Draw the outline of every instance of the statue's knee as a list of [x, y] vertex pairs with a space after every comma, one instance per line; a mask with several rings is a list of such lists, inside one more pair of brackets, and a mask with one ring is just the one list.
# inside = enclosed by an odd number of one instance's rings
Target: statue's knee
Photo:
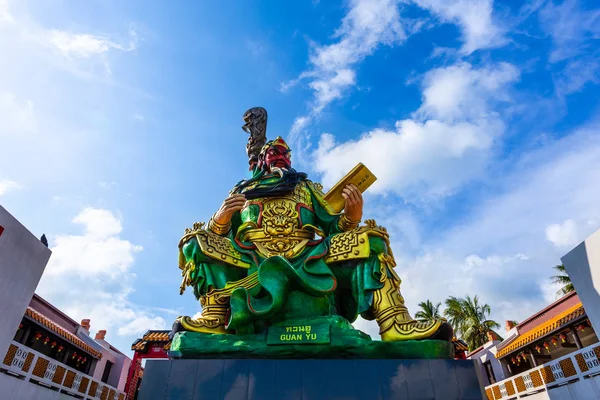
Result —
[[383, 254], [381, 253], [387, 254], [388, 251], [387, 246], [385, 240], [377, 236], [369, 236], [369, 242], [371, 254]]
[[187, 261], [192, 260], [196, 261], [197, 262], [196, 258], [198, 253], [202, 254], [199, 250], [199, 247], [195, 238], [188, 240], [184, 245], [183, 244], [182, 251]]

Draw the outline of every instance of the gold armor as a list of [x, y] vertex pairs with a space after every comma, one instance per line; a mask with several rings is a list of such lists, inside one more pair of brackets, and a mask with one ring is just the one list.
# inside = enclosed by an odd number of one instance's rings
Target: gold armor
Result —
[[[431, 337], [445, 320], [422, 322], [414, 320], [409, 313], [399, 289], [401, 281], [394, 270], [396, 264], [389, 243], [389, 236], [385, 228], [378, 226], [374, 220], [366, 220], [366, 225], [332, 236], [328, 254], [324, 260], [329, 264], [356, 259], [364, 259], [370, 256], [369, 236], [376, 236], [382, 238], [388, 246], [389, 254], [379, 254], [382, 288], [374, 292], [371, 313], [380, 327], [380, 333], [382, 341], [416, 340]], [[267, 257], [274, 255], [281, 255], [285, 257], [299, 253], [309, 239], [308, 234], [312, 237], [314, 233], [306, 230], [298, 229], [297, 214], [290, 199], [277, 199], [264, 206], [263, 227], [247, 230], [244, 234], [244, 239], [255, 243], [259, 251]], [[202, 313], [199, 318], [179, 317], [178, 320], [186, 330], [207, 333], [228, 333], [225, 329], [227, 311], [231, 294], [235, 288], [242, 287], [250, 289], [258, 285], [258, 272], [254, 272], [247, 277], [238, 281], [228, 283], [225, 288], [212, 290], [205, 296], [201, 296]], [[205, 224], [195, 224], [195, 230], [188, 230], [180, 243], [180, 248], [190, 237], [195, 237], [205, 255], [232, 265], [245, 268], [250, 266], [242, 260], [240, 253], [235, 250], [228, 239], [201, 228]], [[182, 288], [189, 279], [189, 273], [194, 269], [193, 265], [180, 263], [184, 280]]]
[[389, 274], [382, 273], [384, 287], [374, 292], [372, 310], [376, 320], [380, 328], [380, 336], [383, 341], [414, 340], [428, 338], [440, 329], [441, 323], [446, 322], [444, 319], [422, 322], [414, 320], [409, 313], [399, 289], [401, 281], [393, 269], [396, 264], [392, 256], [380, 253], [379, 258], [383, 269], [385, 268]]
[[219, 333], [224, 334], [228, 332], [225, 329], [227, 311], [229, 307], [229, 300], [234, 289], [240, 287], [244, 287], [247, 289], [251, 289], [258, 285], [258, 274], [255, 272], [247, 277], [235, 282], [229, 283], [222, 289], [213, 289], [205, 296], [200, 296], [200, 303], [202, 307], [201, 316], [195, 319], [185, 316], [176, 318], [186, 330], [205, 333]]
[[[218, 223], [222, 218], [211, 218], [207, 226], [195, 224], [179, 242], [182, 277], [181, 291], [192, 284], [203, 308], [200, 318], [179, 317], [174, 328], [206, 333], [227, 333], [225, 327], [228, 323], [234, 331], [245, 332], [255, 330], [253, 319], [277, 317], [291, 292], [304, 290], [324, 305], [319, 313], [326, 314], [331, 308], [327, 297], [336, 290], [339, 278], [341, 291], [352, 287], [352, 296], [357, 296], [356, 304], [339, 304], [338, 313], [348, 319], [354, 319], [359, 313], [378, 322], [382, 339], [386, 341], [432, 338], [441, 332], [448, 337], [445, 321], [417, 322], [410, 315], [399, 292], [400, 280], [394, 271], [395, 263], [390, 247], [387, 231], [371, 220], [359, 227], [360, 220], [351, 220], [349, 215], [359, 217], [363, 202], [355, 198], [377, 179], [364, 165], [359, 164], [325, 195], [321, 186], [306, 179], [306, 175], [291, 168], [290, 148], [281, 137], [269, 142], [265, 138], [266, 110], [252, 109], [244, 126], [251, 135], [247, 148], [253, 177], [238, 183], [230, 193], [245, 196], [222, 206], [236, 214], [228, 214], [228, 223]], [[231, 296], [237, 288], [245, 288], [236, 299], [234, 310], [230, 308]], [[269, 292], [267, 281], [276, 294], [267, 295], [258, 289], [262, 283]], [[260, 310], [252, 306], [253, 299], [260, 301]], [[298, 280], [299, 284], [290, 287], [290, 279]], [[291, 302], [292, 309], [305, 306]], [[257, 268], [261, 268], [261, 279], [260, 283]], [[347, 213], [339, 213], [348, 205]], [[318, 235], [325, 240], [314, 240]], [[314, 299], [304, 298], [309, 304]], [[350, 194], [352, 201], [346, 202]]]
[[[299, 215], [296, 209], [296, 203], [290, 199], [284, 198], [282, 199], [273, 199], [265, 200], [263, 204], [262, 219], [262, 227], [253, 228], [243, 231], [241, 235], [241, 240], [247, 242], [252, 242], [256, 247], [259, 252], [264, 258], [279, 255], [288, 258], [292, 258], [299, 254], [305, 247], [308, 242], [313, 239], [315, 235], [314, 231], [299, 228]], [[247, 223], [251, 226], [256, 226], [256, 224]]]

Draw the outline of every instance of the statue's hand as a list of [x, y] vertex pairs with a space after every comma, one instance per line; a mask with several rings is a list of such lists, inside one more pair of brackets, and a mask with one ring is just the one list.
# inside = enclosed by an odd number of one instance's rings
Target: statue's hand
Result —
[[349, 220], [354, 221], [359, 221], [362, 219], [363, 209], [363, 201], [362, 194], [358, 188], [358, 187], [352, 184], [349, 184], [343, 189], [342, 194], [345, 200], [344, 213]]
[[213, 220], [219, 224], [225, 225], [230, 222], [232, 217], [235, 212], [241, 210], [244, 206], [246, 199], [243, 194], [233, 194], [225, 199], [220, 208], [214, 216]]

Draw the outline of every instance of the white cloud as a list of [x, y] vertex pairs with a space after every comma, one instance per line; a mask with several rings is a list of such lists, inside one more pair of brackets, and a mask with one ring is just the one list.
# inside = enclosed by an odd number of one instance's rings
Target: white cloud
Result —
[[[101, 35], [84, 32], [71, 32], [61, 29], [48, 29], [34, 22], [23, 9], [24, 3], [4, 0], [0, 8], [0, 27], [6, 42], [16, 50], [22, 51], [24, 47], [36, 50], [40, 55], [44, 55], [46, 64], [52, 56], [44, 53], [49, 51], [59, 54], [62, 59], [51, 62], [55, 66], [59, 66], [82, 76], [92, 73], [100, 66], [104, 74], [110, 76], [111, 70], [108, 55], [112, 51], [128, 52], [136, 49], [138, 38], [136, 31], [130, 26], [126, 40], [115, 40], [105, 35]], [[14, 46], [18, 42], [22, 42], [21, 46]]]
[[0, 92], [0, 115], [2, 118], [2, 123], [0, 127], [0, 137], [3, 136], [25, 134], [33, 132], [37, 129], [37, 126], [34, 113], [34, 103], [30, 100], [19, 99], [14, 93], [6, 92]]
[[479, 49], [491, 48], [500, 46], [506, 43], [502, 29], [496, 25], [493, 19], [493, 0], [412, 0], [419, 6], [430, 11], [439, 17], [442, 21], [456, 24], [461, 28], [464, 43], [461, 50], [464, 53], [469, 54]]
[[0, 197], [11, 191], [16, 190], [21, 188], [21, 185], [16, 182], [9, 180], [0, 180]]
[[371, 53], [381, 44], [391, 45], [405, 39], [406, 34], [401, 22], [397, 2], [384, 0], [376, 2], [361, 0], [353, 0], [351, 4], [351, 8], [343, 19], [340, 27], [335, 33], [334, 37], [340, 39], [335, 44], [315, 47], [310, 61], [321, 71], [334, 73], [333, 78], [340, 75], [346, 75], [346, 78], [336, 78], [341, 85], [353, 80], [347, 77], [353, 74], [345, 70], [350, 66], [358, 62]]
[[600, 8], [587, 11], [582, 10], [578, 0], [566, 0], [559, 5], [556, 5], [552, 2], [548, 2], [546, 6], [540, 11], [540, 20], [543, 28], [552, 38], [554, 47], [549, 58], [550, 62], [558, 62], [578, 55], [587, 50], [591, 49], [596, 44], [591, 40], [600, 38]]
[[425, 77], [423, 83], [423, 104], [414, 114], [414, 119], [398, 120], [395, 131], [376, 129], [365, 134], [359, 139], [337, 144], [333, 135], [323, 134], [316, 151], [314, 167], [316, 171], [323, 173], [323, 184], [331, 186], [357, 163], [362, 162], [369, 167], [378, 178], [370, 192], [378, 193], [391, 191], [406, 197], [421, 199], [449, 195], [466, 182], [482, 177], [490, 157], [495, 139], [503, 133], [504, 125], [498, 113], [490, 111], [492, 104], [510, 100], [507, 88], [519, 75], [516, 68], [508, 64], [500, 64], [476, 69], [464, 62], [453, 66], [432, 70]]
[[118, 334], [123, 336], [132, 335], [140, 335], [144, 333], [148, 330], [159, 330], [166, 329], [167, 324], [165, 320], [161, 317], [157, 316], [152, 318], [146, 315], [143, 315], [138, 317], [124, 325], [118, 328]]
[[[298, 78], [282, 84], [280, 90], [284, 92], [304, 80], [309, 80], [308, 85], [314, 95], [309, 114], [295, 120], [290, 132], [292, 142], [296, 139], [299, 132], [303, 128], [330, 103], [343, 97], [348, 90], [357, 84], [356, 65], [373, 53], [382, 45], [393, 46], [403, 43], [410, 35], [422, 27], [424, 21], [402, 18], [399, 5], [410, 2], [402, 0], [384, 0], [380, 1], [362, 0], [352, 0], [350, 9], [342, 20], [341, 25], [334, 34], [335, 42], [328, 45], [313, 45], [309, 59], [310, 69], [302, 73]], [[444, 21], [457, 24], [461, 27], [465, 42], [462, 49], [463, 53], [470, 53], [481, 48], [495, 47], [506, 43], [502, 31], [492, 21], [492, 0], [413, 0], [419, 7], [429, 10]]]
[[118, 186], [117, 182], [113, 181], [109, 182], [104, 181], [100, 181], [99, 180], [98, 185], [103, 188], [112, 187]]
[[[122, 231], [121, 221], [114, 216], [110, 211], [101, 209], [85, 208], [73, 219], [73, 223], [82, 224], [85, 228], [85, 236], [92, 238], [104, 239], [116, 236]], [[141, 251], [141, 248], [135, 246], [132, 248], [136, 251]]]
[[52, 258], [46, 270], [46, 274], [53, 275], [62, 275], [66, 273], [75, 273], [82, 276], [89, 276], [106, 275], [114, 277], [127, 272], [134, 260], [134, 253], [141, 251], [142, 247], [131, 243], [118, 237], [122, 229], [121, 221], [114, 216], [110, 211], [101, 209], [85, 208], [73, 219], [74, 223], [84, 225], [84, 235], [59, 235], [54, 240], [55, 245], [52, 249], [53, 253]]
[[478, 255], [474, 254], [465, 257], [464, 262], [462, 266], [462, 271], [467, 272], [479, 269], [480, 270], [485, 271], [490, 269], [494, 270], [501, 271], [502, 266], [518, 260], [525, 261], [530, 258], [525, 255], [520, 253], [513, 256], [508, 256], [502, 257], [495, 255], [488, 256], [483, 258]]
[[[313, 45], [309, 59], [311, 67], [298, 78], [282, 85], [280, 90], [285, 91], [302, 80], [309, 80], [308, 85], [314, 93], [314, 100], [311, 105], [311, 110], [308, 116], [301, 117], [304, 126], [309, 122], [309, 118], [319, 113], [331, 102], [342, 97], [347, 90], [356, 84], [356, 65], [372, 53], [381, 45], [393, 45], [403, 42], [407, 36], [404, 24], [401, 19], [397, 0], [372, 1], [368, 0], [353, 0], [350, 4], [350, 8], [333, 36], [336, 41], [329, 45]], [[297, 118], [292, 129], [292, 137], [299, 130]]]
[[546, 238], [556, 246], [560, 248], [566, 248], [573, 247], [586, 238], [581, 238], [581, 229], [573, 219], [567, 219], [561, 224], [555, 224], [549, 225], [546, 229]]
[[86, 58], [96, 55], [100, 55], [107, 52], [112, 49], [127, 51], [135, 49], [135, 45], [133, 42], [128, 49], [116, 43], [105, 37], [88, 34], [74, 34], [59, 30], [51, 30], [49, 38], [49, 43], [54, 46], [65, 55]]
[[600, 38], [600, 8], [589, 10], [583, 10], [578, 0], [567, 0], [558, 5], [550, 2], [539, 12], [542, 29], [552, 38], [553, 48], [548, 59], [551, 64], [556, 64], [552, 67], [559, 70], [554, 76], [558, 96], [566, 95], [580, 91], [588, 82], [600, 83], [600, 53], [597, 43]]
[[305, 128], [310, 121], [310, 117], [306, 116], [300, 116], [302, 117], [298, 117], [295, 119], [291, 129], [291, 133], [296, 134], [294, 133], [299, 133], [301, 130]]
[[419, 115], [449, 121], [469, 119], [476, 119], [489, 113], [489, 103], [501, 100], [508, 101], [507, 84], [518, 80], [520, 71], [514, 66], [507, 63], [500, 63], [477, 69], [466, 63], [459, 63], [448, 67], [435, 69], [427, 73], [424, 80], [423, 103], [417, 113]]
[[423, 199], [451, 194], [457, 188], [467, 181], [481, 177], [487, 161], [493, 140], [493, 134], [499, 131], [501, 127], [488, 124], [483, 122], [479, 125], [466, 122], [453, 125], [435, 120], [430, 120], [423, 123], [412, 120], [397, 121], [395, 132], [377, 129], [366, 134], [357, 141], [350, 141], [340, 144], [335, 144], [333, 136], [326, 134], [322, 135], [316, 154], [315, 170], [323, 173], [323, 184], [330, 187], [359, 162], [363, 162], [379, 178], [370, 190], [371, 193], [393, 192], [411, 199]]
[[[0, 146], [4, 151], [0, 160], [0, 171], [11, 171], [10, 178], [42, 192], [49, 183], [57, 187], [61, 184], [84, 185], [87, 179], [99, 179], [96, 169], [102, 169], [105, 161], [89, 162], [100, 149], [112, 148], [117, 139], [110, 125], [98, 121], [118, 121], [128, 115], [133, 115], [135, 110], [129, 108], [141, 98], [106, 74], [110, 69], [114, 55], [130, 49], [135, 41], [135, 32], [126, 33], [126, 38], [121, 40], [120, 35], [95, 35], [79, 21], [75, 25], [67, 12], [55, 10], [62, 17], [48, 25], [39, 23], [28, 10], [28, 1], [5, 1], [0, 2], [0, 55], [11, 62], [0, 62]], [[69, 26], [79, 26], [78, 30], [66, 30], [56, 21], [62, 21]], [[120, 70], [125, 71], [132, 64], [128, 61]], [[53, 196], [42, 193], [37, 198]]]
[[11, 13], [10, 10], [9, 4], [9, 0], [0, 0], [0, 22], [7, 24], [12, 22], [13, 18]]
[[201, 317], [202, 316], [202, 312], [200, 311], [198, 311], [198, 312], [194, 314], [191, 318], [193, 319], [197, 319]]
[[40, 295], [75, 319], [90, 318], [95, 329], [105, 329], [123, 336], [142, 333], [148, 329], [164, 329], [167, 325], [163, 318], [154, 314], [149, 310], [133, 304], [129, 299], [135, 276], [130, 270], [135, 260], [135, 254], [141, 251], [142, 247], [120, 237], [123, 222], [107, 209], [85, 208], [73, 219], [73, 223], [83, 225], [83, 234], [60, 235], [53, 238], [51, 245], [52, 255], [37, 290]]
[[[600, 186], [593, 184], [600, 181], [600, 124], [590, 124], [547, 146], [514, 161], [512, 168], [490, 184], [490, 195], [485, 199], [474, 198], [468, 217], [457, 217], [449, 229], [432, 229], [408, 247], [405, 235], [396, 233], [397, 227], [390, 231], [398, 265], [397, 271], [403, 281], [401, 290], [413, 315], [420, 301], [442, 302], [449, 296], [477, 295], [492, 308], [492, 318], [501, 323], [508, 319], [522, 320], [556, 299], [557, 286], [550, 283], [550, 277], [555, 274], [553, 268], [570, 249], [598, 229], [600, 218], [599, 202]], [[378, 332], [376, 324], [360, 320], [354, 325], [374, 335]], [[390, 221], [395, 221], [395, 215], [384, 211]], [[548, 230], [557, 221], [564, 221], [555, 228]]]
[[588, 83], [592, 83], [596, 84], [600, 83], [600, 50], [594, 54], [583, 56], [573, 60], [568, 61], [562, 71], [555, 75], [555, 83], [559, 95], [566, 95], [581, 91]]

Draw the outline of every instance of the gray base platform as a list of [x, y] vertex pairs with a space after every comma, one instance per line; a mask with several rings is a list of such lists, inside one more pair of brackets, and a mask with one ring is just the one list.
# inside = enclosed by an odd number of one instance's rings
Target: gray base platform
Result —
[[479, 400], [483, 398], [472, 360], [327, 360], [258, 360], [254, 359], [226, 360], [147, 360], [138, 400], [182, 399], [199, 400], [318, 400], [332, 399], [341, 400], [381, 400], [402, 399]]

